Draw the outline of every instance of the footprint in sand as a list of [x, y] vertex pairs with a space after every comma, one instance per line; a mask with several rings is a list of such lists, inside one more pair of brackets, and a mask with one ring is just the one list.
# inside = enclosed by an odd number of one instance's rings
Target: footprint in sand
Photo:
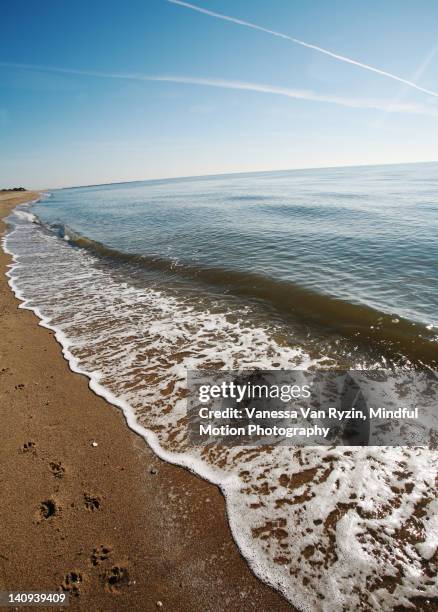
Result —
[[101, 507], [101, 498], [97, 495], [86, 493], [84, 493], [84, 504], [86, 509], [93, 512], [99, 510]]
[[107, 590], [113, 593], [118, 593], [126, 587], [130, 586], [131, 582], [129, 576], [128, 568], [124, 565], [120, 564], [114, 566], [108, 571], [103, 575], [103, 579], [106, 590]]
[[94, 567], [100, 564], [110, 558], [112, 551], [112, 547], [108, 545], [102, 545], [94, 549], [91, 558], [91, 562]]
[[36, 446], [35, 442], [31, 441], [26, 441], [21, 448], [21, 452], [26, 453], [30, 453], [35, 454], [36, 452]]
[[60, 507], [54, 498], [49, 498], [49, 499], [42, 501], [39, 508], [38, 515], [39, 521], [47, 520], [59, 514], [60, 511]]
[[59, 478], [63, 478], [63, 477], [65, 473], [65, 469], [61, 462], [49, 462], [49, 467], [54, 477]]
[[84, 575], [80, 572], [75, 570], [68, 573], [65, 577], [63, 582], [61, 586], [63, 590], [68, 592], [73, 595], [78, 596], [80, 593], [80, 589], [82, 585], [84, 580]]

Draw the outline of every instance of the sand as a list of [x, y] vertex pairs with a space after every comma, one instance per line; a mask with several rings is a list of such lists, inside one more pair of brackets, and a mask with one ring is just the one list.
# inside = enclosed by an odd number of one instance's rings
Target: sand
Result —
[[[11, 259], [0, 249], [0, 520], [0, 590], [67, 590], [70, 594], [70, 608], [89, 611], [154, 610], [190, 611], [225, 610], [293, 610], [282, 597], [252, 574], [232, 539], [226, 517], [224, 499], [217, 488], [183, 469], [162, 462], [150, 451], [143, 439], [128, 429], [121, 412], [90, 391], [87, 378], [71, 372], [51, 331], [38, 326], [38, 319], [32, 312], [22, 309], [9, 288], [4, 274]], [[0, 218], [4, 217], [16, 204], [36, 197], [31, 192], [14, 194], [0, 192]], [[4, 232], [5, 224], [0, 220], [0, 233]]]

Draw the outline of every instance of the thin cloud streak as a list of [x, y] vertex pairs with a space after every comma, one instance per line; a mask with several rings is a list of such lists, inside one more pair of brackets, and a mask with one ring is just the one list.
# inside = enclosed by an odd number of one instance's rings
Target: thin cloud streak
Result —
[[[435, 46], [420, 64], [414, 73], [411, 78], [412, 81], [416, 82], [421, 76], [428, 67], [438, 51], [438, 46]], [[392, 107], [396, 107], [401, 104], [406, 96], [407, 88], [403, 87], [401, 92], [394, 97], [389, 107], [387, 112], [390, 113]], [[385, 116], [382, 116], [380, 120], [375, 124], [375, 127], [382, 128], [385, 122]]]
[[321, 53], [338, 60], [392, 79], [431, 96], [438, 97], [438, 92], [433, 91], [422, 87], [410, 80], [401, 77], [384, 70], [339, 54], [318, 46], [287, 35], [258, 25], [253, 23], [209, 10], [182, 0], [167, 0], [168, 2], [206, 15], [212, 17], [259, 31], [287, 40], [296, 44]]
[[188, 76], [158, 75], [148, 75], [137, 73], [116, 73], [39, 65], [4, 62], [0, 62], [0, 67], [39, 71], [43, 72], [110, 79], [139, 81], [144, 82], [164, 82], [212, 87], [224, 89], [246, 91], [283, 96], [292, 99], [302, 100], [339, 105], [347, 108], [370, 109], [388, 112], [394, 112], [433, 116], [438, 117], [438, 109], [434, 110], [421, 105], [410, 103], [395, 104], [390, 101], [358, 98], [349, 98], [326, 94], [318, 94], [309, 90], [297, 90], [260, 83]]

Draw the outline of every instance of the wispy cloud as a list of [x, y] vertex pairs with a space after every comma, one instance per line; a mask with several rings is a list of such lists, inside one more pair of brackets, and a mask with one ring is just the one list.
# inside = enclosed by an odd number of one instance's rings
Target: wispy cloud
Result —
[[[421, 76], [428, 67], [438, 51], [438, 45], [433, 47], [429, 53], [420, 64], [415, 71], [411, 78], [412, 81], [416, 82]], [[402, 103], [406, 96], [407, 91], [407, 87], [402, 87], [400, 92], [395, 95], [388, 108], [387, 112], [390, 113], [393, 107], [397, 107]], [[386, 113], [381, 115], [375, 124], [374, 124], [376, 128], [380, 128], [384, 125], [386, 117]]]
[[308, 90], [300, 90], [260, 83], [221, 79], [187, 76], [163, 75], [147, 75], [139, 73], [117, 73], [39, 65], [4, 62], [0, 62], [0, 67], [39, 71], [52, 73], [110, 79], [129, 80], [145, 82], [163, 82], [220, 88], [224, 89], [246, 91], [282, 96], [287, 98], [339, 105], [345, 107], [363, 109], [371, 109], [388, 112], [394, 112], [433, 116], [438, 117], [438, 110], [418, 104], [410, 103], [401, 103], [397, 104], [389, 100], [383, 100], [368, 98], [351, 98], [327, 94], [321, 94]]
[[413, 81], [406, 79], [394, 74], [376, 67], [336, 53], [321, 47], [273, 30], [260, 26], [256, 24], [227, 15], [215, 12], [181, 0], [166, 0], [172, 4], [178, 5], [206, 15], [242, 26], [256, 30], [287, 40], [296, 44], [329, 56], [335, 59], [358, 67], [392, 79], [431, 96], [438, 97], [438, 92], [433, 91], [422, 87]]

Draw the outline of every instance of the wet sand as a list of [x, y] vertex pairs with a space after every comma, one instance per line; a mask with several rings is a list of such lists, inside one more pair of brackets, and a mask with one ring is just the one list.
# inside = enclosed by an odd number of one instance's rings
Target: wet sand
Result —
[[[11, 258], [0, 249], [0, 520], [2, 535], [0, 542], [0, 590], [67, 590], [70, 594], [70, 608], [91, 611], [144, 611], [161, 609], [175, 611], [264, 610], [289, 611], [293, 608], [277, 593], [254, 577], [232, 539], [226, 517], [224, 499], [218, 489], [183, 469], [162, 462], [152, 453], [141, 438], [129, 430], [120, 411], [92, 393], [85, 377], [71, 372], [51, 331], [38, 326], [38, 318], [31, 312], [20, 308], [7, 283], [5, 272]], [[31, 192], [15, 194], [0, 192], [0, 218], [4, 217], [16, 204], [36, 197]], [[0, 220], [0, 233], [6, 226]]]

